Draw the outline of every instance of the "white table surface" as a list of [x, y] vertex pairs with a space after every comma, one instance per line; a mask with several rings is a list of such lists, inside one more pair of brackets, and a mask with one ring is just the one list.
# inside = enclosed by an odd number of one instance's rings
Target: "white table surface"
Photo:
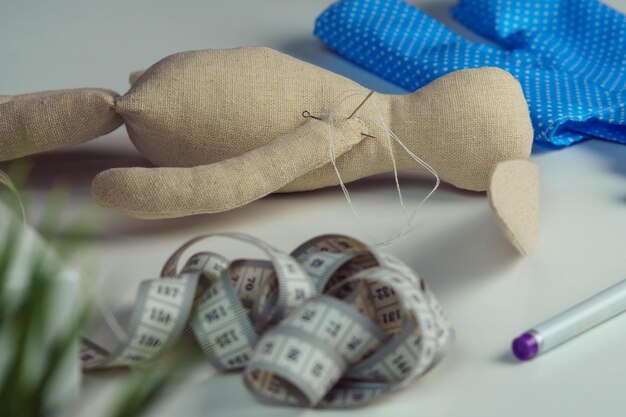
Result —
[[[435, 370], [406, 389], [348, 413], [358, 416], [484, 416], [626, 416], [626, 314], [530, 363], [517, 363], [509, 353], [510, 339], [533, 324], [626, 277], [626, 146], [594, 140], [560, 151], [537, 150], [533, 158], [541, 167], [541, 238], [535, 252], [527, 258], [518, 257], [498, 230], [484, 195], [462, 192], [444, 185], [422, 209], [416, 231], [386, 249], [407, 262], [427, 279], [457, 329], [457, 340], [446, 358]], [[85, 86], [110, 88], [124, 93], [128, 72], [148, 66], [168, 54], [184, 50], [259, 45], [272, 47], [345, 75], [381, 92], [402, 91], [331, 53], [311, 34], [315, 18], [331, 1], [264, 0], [194, 1], [18, 1], [0, 0], [0, 95]], [[130, 143], [124, 130], [120, 129], [91, 143], [38, 156], [27, 189], [41, 201], [55, 182], [69, 183], [73, 192], [70, 214], [83, 207], [100, 217], [103, 225], [99, 236], [85, 241], [80, 248], [97, 252], [100, 278], [99, 294], [114, 311], [123, 311], [131, 305], [139, 280], [157, 275], [165, 258], [182, 242], [202, 232], [235, 231], [250, 233], [288, 251], [308, 238], [324, 233], [341, 233], [368, 239], [337, 188], [297, 194], [271, 196], [232, 212], [173, 220], [155, 221], [136, 220], [95, 205], [89, 193], [90, 181], [97, 172], [111, 167], [147, 164]], [[190, 374], [179, 391], [164, 401], [153, 416], [275, 416], [314, 415], [320, 411], [268, 407], [255, 402], [243, 386], [239, 374], [216, 375], [206, 363]], [[399, 211], [389, 176], [357, 182], [349, 186], [358, 209], [377, 232], [396, 230]], [[125, 375], [124, 371], [85, 376], [82, 395], [73, 416], [102, 416]], [[414, 204], [427, 193], [430, 181], [403, 174], [403, 188]], [[436, 17], [450, 23], [447, 11], [452, 1], [415, 1]], [[611, 0], [606, 2], [626, 13], [625, 0]]]

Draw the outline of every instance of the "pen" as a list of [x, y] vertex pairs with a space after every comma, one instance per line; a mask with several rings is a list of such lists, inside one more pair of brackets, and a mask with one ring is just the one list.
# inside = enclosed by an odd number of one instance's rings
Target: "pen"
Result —
[[512, 345], [513, 354], [520, 360], [524, 361], [529, 360], [552, 349], [615, 316], [626, 311], [626, 279], [545, 321], [513, 340]]

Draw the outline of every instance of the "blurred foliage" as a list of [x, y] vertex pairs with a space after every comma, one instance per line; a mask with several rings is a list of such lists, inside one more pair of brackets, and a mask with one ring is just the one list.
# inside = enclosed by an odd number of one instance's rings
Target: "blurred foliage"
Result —
[[[76, 337], [82, 326], [83, 318], [80, 314], [51, 335], [46, 326], [50, 324], [50, 316], [56, 313], [55, 299], [59, 289], [59, 283], [55, 281], [61, 272], [50, 257], [40, 252], [40, 248], [29, 248], [21, 242], [34, 242], [20, 235], [22, 227], [14, 224], [3, 229], [1, 241], [0, 264], [0, 336], [2, 346], [3, 366], [0, 366], [0, 401], [3, 415], [24, 417], [53, 415], [58, 409], [57, 399], [49, 395], [56, 391], [50, 387], [62, 382], [63, 375], [67, 373], [69, 364], [76, 360]], [[16, 271], [16, 259], [23, 260], [25, 250], [31, 259], [20, 273]], [[20, 282], [15, 282], [14, 275], [19, 275]]]
[[[72, 377], [72, 363], [76, 364], [76, 338], [84, 322], [85, 310], [76, 308], [78, 282], [65, 267], [63, 262], [39, 234], [25, 224], [27, 211], [21, 201], [16, 186], [5, 172], [0, 172], [1, 181], [15, 196], [19, 209], [13, 213], [5, 206], [1, 207], [0, 230], [0, 341], [2, 356], [0, 367], [0, 402], [3, 415], [25, 417], [54, 415], [59, 410], [63, 395], [63, 379]], [[75, 299], [63, 302], [62, 294]], [[74, 378], [74, 386], [78, 378]]]
[[[89, 217], [80, 215], [70, 226], [62, 227], [62, 217], [70, 195], [67, 189], [60, 187], [52, 191], [43, 211], [37, 229], [45, 232], [40, 234], [26, 224], [27, 208], [21, 202], [18, 191], [27, 175], [20, 171], [13, 177], [21, 180], [14, 183], [7, 174], [0, 170], [0, 183], [13, 193], [13, 202], [7, 201], [6, 194], [0, 203], [0, 416], [5, 417], [54, 417], [65, 411], [78, 392], [72, 392], [72, 385], [79, 389], [79, 377], [78, 340], [86, 322], [89, 300], [80, 292], [81, 280], [68, 266], [68, 261], [77, 250], [81, 237], [92, 234]], [[109, 413], [109, 417], [143, 416], [173, 381], [172, 373], [166, 370], [131, 374]]]

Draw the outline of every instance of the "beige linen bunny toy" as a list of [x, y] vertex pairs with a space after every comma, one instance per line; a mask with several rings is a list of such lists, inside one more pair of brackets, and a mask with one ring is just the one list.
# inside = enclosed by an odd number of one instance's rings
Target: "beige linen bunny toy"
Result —
[[408, 148], [435, 169], [442, 180], [465, 190], [489, 191], [491, 204], [507, 237], [521, 253], [528, 253], [536, 243], [538, 216], [538, 171], [529, 158], [533, 136], [527, 105], [518, 82], [505, 71], [494, 68], [468, 69], [448, 74], [410, 95], [374, 95], [364, 102], [369, 91], [349, 79], [267, 48], [247, 48], [195, 51], [172, 54], [134, 77], [131, 89], [123, 96], [104, 89], [79, 89], [55, 91], [0, 98], [0, 160], [8, 160], [43, 151], [81, 143], [108, 133], [124, 123], [134, 144], [157, 168], [115, 168], [98, 174], [93, 183], [93, 195], [103, 206], [115, 208], [137, 217], [162, 218], [232, 210], [271, 193], [310, 190], [338, 184], [332, 155], [345, 182], [392, 170], [392, 150], [399, 170], [421, 168], [397, 142], [391, 146], [380, 119]]

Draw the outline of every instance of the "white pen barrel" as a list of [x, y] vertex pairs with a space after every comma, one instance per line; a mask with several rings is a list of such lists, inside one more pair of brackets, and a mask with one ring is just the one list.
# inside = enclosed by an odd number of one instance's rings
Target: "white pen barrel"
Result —
[[545, 352], [613, 317], [625, 311], [626, 311], [626, 279], [617, 284], [572, 307], [560, 314], [534, 327], [532, 332], [539, 336], [540, 346], [541, 352]]

